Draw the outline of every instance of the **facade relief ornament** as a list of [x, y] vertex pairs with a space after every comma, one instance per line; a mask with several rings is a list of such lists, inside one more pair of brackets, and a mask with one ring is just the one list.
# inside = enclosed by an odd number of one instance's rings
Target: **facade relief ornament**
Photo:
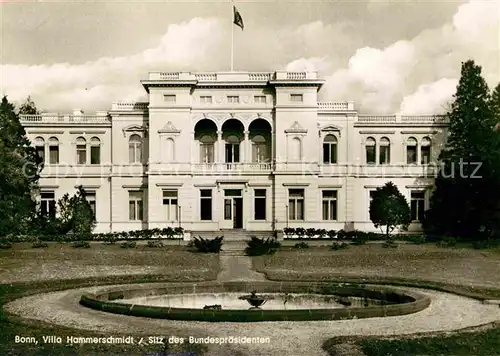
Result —
[[147, 124], [142, 126], [135, 124], [122, 128], [123, 136], [126, 137], [126, 133], [129, 132], [141, 132], [145, 134], [143, 135], [146, 135], [148, 130], [148, 126]]
[[158, 133], [166, 133], [175, 134], [179, 134], [181, 131], [175, 127], [171, 121], [168, 121], [164, 127], [162, 129], [158, 130]]
[[299, 121], [295, 121], [290, 128], [286, 129], [285, 132], [286, 133], [300, 133], [305, 134], [307, 133], [307, 129], [303, 128], [298, 122]]

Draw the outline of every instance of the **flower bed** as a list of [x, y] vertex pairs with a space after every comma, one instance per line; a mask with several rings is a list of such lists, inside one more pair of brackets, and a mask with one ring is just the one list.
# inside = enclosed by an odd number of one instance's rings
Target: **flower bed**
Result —
[[[385, 234], [373, 232], [367, 232], [356, 230], [349, 231], [341, 230], [338, 231], [334, 230], [319, 229], [311, 228], [306, 229], [302, 228], [283, 228], [283, 238], [287, 240], [317, 240], [321, 239], [325, 240], [341, 240], [356, 241], [360, 240], [367, 241], [383, 241], [387, 240], [387, 235]], [[426, 242], [426, 238], [420, 234], [390, 234], [389, 239], [396, 241], [408, 241], [417, 244]]]

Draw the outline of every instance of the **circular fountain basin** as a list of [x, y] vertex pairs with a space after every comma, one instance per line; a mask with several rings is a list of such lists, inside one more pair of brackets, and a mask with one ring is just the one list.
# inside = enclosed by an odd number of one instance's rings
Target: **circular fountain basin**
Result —
[[[382, 286], [362, 286], [336, 283], [304, 282], [212, 282], [190, 283], [160, 283], [144, 288], [122, 286], [102, 290], [97, 294], [86, 294], [81, 297], [80, 304], [98, 310], [114, 313], [145, 317], [185, 320], [243, 322], [248, 321], [263, 321], [336, 320], [400, 315], [414, 313], [426, 308], [431, 303], [429, 298], [418, 293]], [[265, 297], [266, 301], [260, 308], [252, 308], [246, 300], [238, 299], [242, 296], [248, 295], [250, 291], [256, 291], [257, 295]]]

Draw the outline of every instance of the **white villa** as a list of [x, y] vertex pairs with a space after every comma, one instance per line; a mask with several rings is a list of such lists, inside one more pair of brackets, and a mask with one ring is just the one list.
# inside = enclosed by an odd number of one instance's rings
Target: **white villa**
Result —
[[68, 115], [49, 113], [22, 116], [22, 122], [31, 141], [45, 161], [40, 182], [41, 209], [48, 214], [55, 213], [55, 202], [66, 193], [73, 194], [80, 184], [86, 189], [96, 216], [96, 232], [104, 232], [181, 226], [188, 231], [217, 231], [221, 229], [243, 229], [249, 231], [281, 230], [286, 227], [375, 230], [369, 218], [370, 192], [389, 181], [394, 182], [410, 203], [414, 222], [409, 230], [419, 230], [423, 212], [427, 207], [440, 147], [445, 139], [447, 124], [441, 116], [378, 116], [358, 114], [352, 102], [318, 102], [318, 91], [324, 82], [313, 72], [292, 72], [278, 71], [271, 73], [226, 72], [209, 73], [153, 72], [141, 83], [149, 96], [149, 102], [114, 103], [110, 111], [87, 114], [78, 110]]

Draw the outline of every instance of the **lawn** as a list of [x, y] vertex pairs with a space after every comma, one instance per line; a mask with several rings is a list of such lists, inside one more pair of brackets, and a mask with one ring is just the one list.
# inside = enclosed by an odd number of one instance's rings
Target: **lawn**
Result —
[[[476, 250], [464, 247], [444, 248], [431, 244], [418, 245], [401, 244], [396, 248], [384, 248], [379, 244], [368, 244], [359, 246], [351, 246], [346, 249], [334, 251], [327, 247], [311, 247], [307, 249], [297, 249], [290, 247], [281, 248], [275, 255], [253, 257], [253, 264], [258, 271], [266, 273], [268, 278], [278, 280], [311, 279], [330, 279], [359, 281], [364, 278], [381, 282], [429, 287], [481, 298], [500, 298], [500, 253], [500, 249]], [[337, 355], [335, 345], [342, 343], [355, 343], [368, 356], [445, 355], [500, 355], [500, 328], [498, 324], [488, 329], [474, 332], [444, 333], [436, 333], [432, 336], [416, 337], [377, 338], [373, 337], [335, 338], [326, 341], [323, 346], [332, 356]]]
[[19, 243], [13, 245], [12, 249], [0, 250], [0, 283], [12, 282], [83, 278], [116, 275], [133, 275], [156, 274], [167, 276], [174, 280], [190, 278], [197, 279], [215, 279], [219, 270], [218, 256], [214, 254], [200, 254], [189, 252], [186, 246], [165, 246], [161, 248], [152, 248], [140, 243], [136, 248], [121, 248], [119, 244], [108, 245], [100, 243], [92, 243], [90, 248], [73, 248], [71, 244], [57, 243], [49, 243], [49, 248], [31, 248], [31, 243]]
[[[212, 280], [216, 278], [219, 268], [218, 254], [204, 254], [192, 253], [183, 246], [167, 246], [160, 248], [152, 248], [145, 245], [138, 245], [135, 249], [121, 248], [119, 244], [109, 245], [94, 242], [89, 249], [73, 248], [70, 244], [50, 243], [48, 248], [33, 249], [29, 243], [13, 244], [13, 249], [0, 250], [0, 305], [19, 297], [43, 292], [94, 285], [140, 282]], [[146, 353], [167, 351], [162, 345], [141, 346], [137, 345], [124, 345], [88, 344], [71, 346], [66, 344], [27, 344], [15, 343], [15, 336], [33, 336], [40, 340], [47, 335], [54, 335], [62, 337], [82, 335], [82, 331], [33, 321], [28, 322], [15, 316], [5, 314], [2, 309], [0, 313], [0, 355], [91, 355], [114, 354], [142, 355]], [[168, 351], [185, 352], [184, 355], [201, 355], [206, 348], [187, 344]], [[86, 331], [85, 336], [108, 336]]]

